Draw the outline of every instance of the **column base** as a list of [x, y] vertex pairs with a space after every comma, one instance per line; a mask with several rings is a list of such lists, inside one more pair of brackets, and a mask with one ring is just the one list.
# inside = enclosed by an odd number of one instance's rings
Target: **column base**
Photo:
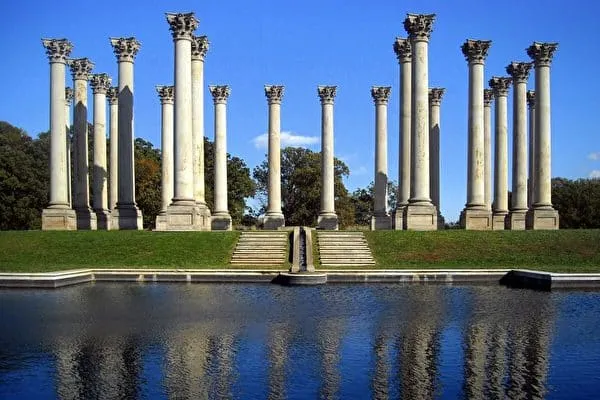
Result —
[[492, 230], [492, 215], [491, 211], [484, 208], [465, 208], [462, 212], [460, 218], [460, 223], [463, 228], [467, 230]]
[[205, 206], [201, 206], [193, 203], [184, 205], [176, 204], [172, 204], [168, 206], [166, 212], [163, 212], [157, 216], [155, 228], [156, 231], [211, 231], [211, 217], [210, 210]]
[[141, 210], [134, 204], [125, 204], [123, 205], [117, 204], [117, 206], [112, 212], [112, 216], [111, 229], [116, 230], [143, 230], [143, 223]]
[[270, 214], [268, 213], [264, 216], [263, 223], [263, 229], [268, 230], [277, 230], [281, 228], [285, 227], [285, 219], [283, 213], [274, 213]]
[[230, 214], [226, 212], [222, 213], [218, 213], [212, 216], [211, 220], [211, 224], [212, 230], [219, 231], [232, 231], [232, 220]]
[[77, 230], [77, 217], [74, 209], [66, 208], [45, 208], [42, 212], [42, 230]]
[[390, 215], [386, 213], [385, 214], [373, 215], [371, 218], [371, 230], [388, 230], [392, 229], [392, 219]]
[[324, 230], [338, 230], [338, 216], [334, 213], [323, 213], [318, 216], [317, 229]]
[[505, 230], [506, 228], [507, 223], [506, 221], [508, 212], [497, 212], [492, 215], [492, 230]]
[[555, 230], [559, 229], [559, 216], [558, 211], [552, 208], [546, 209], [537, 209], [533, 208], [527, 212], [526, 217], [526, 228], [534, 230]]
[[75, 210], [77, 223], [76, 221], [78, 231], [79, 230], [97, 230], [97, 219], [95, 214], [92, 209], [88, 208], [76, 208]]
[[514, 230], [526, 230], [526, 216], [527, 210], [516, 210], [514, 211], [510, 211], [507, 220], [507, 229]]
[[406, 211], [406, 205], [401, 205], [396, 208], [393, 213], [392, 218], [392, 229], [397, 230], [406, 230], [404, 215]]
[[95, 215], [96, 213], [97, 225], [97, 229], [100, 230], [111, 230], [112, 220], [111, 212], [108, 210], [94, 210]]
[[418, 203], [410, 203], [406, 206], [404, 218], [405, 220], [405, 230], [428, 231], [433, 231], [438, 229], [438, 213], [436, 208], [433, 204], [426, 202], [420, 202]]

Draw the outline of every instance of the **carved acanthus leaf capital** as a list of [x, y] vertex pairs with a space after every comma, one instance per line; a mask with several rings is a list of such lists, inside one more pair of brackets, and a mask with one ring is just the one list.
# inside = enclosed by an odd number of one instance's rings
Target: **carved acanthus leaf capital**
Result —
[[219, 104], [220, 103], [225, 104], [230, 94], [230, 87], [227, 85], [211, 85], [210, 87], [209, 85], [209, 90], [212, 96], [213, 96], [213, 100], [215, 104]]
[[373, 99], [375, 104], [386, 104], [388, 103], [391, 92], [391, 87], [389, 86], [373, 86], [371, 89], [371, 95]]
[[74, 94], [73, 89], [70, 87], [65, 87], [65, 99], [66, 105], [70, 105], [72, 103]]
[[474, 64], [483, 64], [487, 58], [488, 52], [492, 42], [484, 40], [477, 40], [467, 39], [461, 47], [462, 52], [468, 62]]
[[319, 97], [322, 104], [333, 104], [335, 97], [337, 93], [337, 86], [318, 86], [317, 91]]
[[74, 80], [83, 80], [88, 81], [92, 70], [95, 65], [87, 58], [81, 58], [77, 59], [72, 59], [68, 60], [68, 64], [70, 68], [72, 76]]
[[429, 40], [436, 14], [412, 14], [408, 13], [406, 18], [404, 21], [404, 27], [409, 36], [410, 41], [427, 41]]
[[198, 60], [203, 61], [209, 49], [209, 42], [207, 36], [203, 35], [204, 36], [192, 36], [192, 60]]
[[269, 104], [280, 104], [282, 100], [284, 93], [284, 86], [270, 85], [265, 85], [265, 95]]
[[529, 107], [531, 108], [535, 108], [535, 104], [536, 92], [533, 90], [528, 90], [526, 93], [527, 102]]
[[445, 88], [430, 88], [428, 92], [429, 101], [430, 105], [439, 106], [441, 105], [441, 101], [445, 92]]
[[141, 44], [138, 40], [133, 37], [127, 38], [110, 38], [111, 46], [112, 44], [114, 54], [116, 55], [118, 62], [134, 62], [136, 56], [141, 46]]
[[526, 83], [528, 79], [530, 71], [533, 65], [532, 63], [524, 62], [511, 62], [506, 68], [506, 72], [513, 78], [513, 82], [518, 83]]
[[401, 63], [406, 62], [410, 62], [412, 57], [412, 48], [410, 44], [410, 40], [406, 38], [397, 37], [393, 45], [393, 49], [396, 55], [399, 62]]
[[550, 43], [534, 42], [527, 50], [527, 54], [531, 57], [534, 62], [536, 66], [550, 66], [553, 58], [554, 54], [558, 47], [558, 43]]
[[512, 82], [512, 78], [508, 77], [501, 77], [493, 76], [489, 81], [489, 85], [493, 92], [495, 97], [508, 96], [509, 88]]
[[109, 105], [114, 105], [118, 104], [118, 93], [119, 95], [118, 87], [110, 87], [107, 92], [107, 99], [109, 103]]
[[110, 88], [112, 83], [112, 80], [107, 73], [100, 73], [98, 74], [93, 74], [90, 78], [90, 84], [92, 88], [93, 94], [106, 94]]
[[162, 105], [163, 104], [173, 104], [174, 102], [174, 98], [175, 88], [174, 86], [170, 86], [158, 85], [157, 87], [156, 85], [156, 90], [160, 99]]
[[484, 99], [484, 107], [491, 107], [492, 102], [494, 98], [494, 93], [492, 89], [484, 89], [483, 97]]
[[196, 18], [193, 12], [189, 13], [166, 13], [166, 19], [170, 26], [169, 28], [172, 33], [172, 36], [174, 40], [182, 39], [187, 40], [193, 40], [193, 32], [198, 28], [199, 22]]
[[46, 53], [49, 59], [50, 63], [58, 62], [59, 63], [66, 63], [69, 56], [73, 48], [72, 43], [66, 39], [42, 39], [42, 43], [45, 49], [46, 49]]

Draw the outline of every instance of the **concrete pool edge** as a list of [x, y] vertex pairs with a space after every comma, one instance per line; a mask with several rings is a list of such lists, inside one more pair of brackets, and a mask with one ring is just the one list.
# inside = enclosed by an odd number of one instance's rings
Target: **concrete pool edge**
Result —
[[[353, 270], [318, 270], [318, 273], [326, 275], [326, 283], [375, 283], [436, 284], [502, 284], [507, 286], [546, 290], [557, 289], [573, 289], [600, 288], [600, 273], [554, 273], [522, 269], [504, 269], [404, 270]], [[175, 269], [170, 270], [142, 269], [78, 269], [56, 272], [32, 273], [0, 273], [0, 288], [56, 288], [90, 282], [123, 282], [146, 283], [174, 282], [189, 283], [261, 283], [277, 282], [281, 276], [287, 274], [287, 270], [260, 269], [252, 270], [221, 269], [215, 270]]]

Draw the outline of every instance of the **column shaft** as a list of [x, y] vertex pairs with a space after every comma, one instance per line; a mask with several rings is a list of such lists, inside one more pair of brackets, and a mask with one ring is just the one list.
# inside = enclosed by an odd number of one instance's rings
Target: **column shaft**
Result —
[[513, 139], [512, 192], [511, 211], [525, 211], [527, 208], [527, 142], [526, 138], [527, 132], [526, 84], [525, 82], [516, 82], [513, 87]]
[[399, 174], [399, 197], [398, 202], [402, 205], [407, 205], [410, 197], [411, 157], [411, 78], [412, 65], [410, 61], [401, 63], [401, 71], [400, 88], [401, 92], [400, 111], [400, 141], [399, 164], [400, 171]]
[[281, 214], [281, 174], [280, 161], [281, 157], [280, 152], [280, 108], [280, 104], [272, 102], [269, 106], [268, 141], [268, 162], [269, 166], [268, 171], [268, 208], [267, 213], [277, 214]]
[[200, 205], [206, 206], [205, 193], [204, 151], [204, 60], [197, 57], [192, 57], [191, 65], [192, 73], [192, 122], [194, 158], [193, 172], [194, 178], [194, 197], [196, 202]]
[[94, 109], [93, 113], [94, 133], [93, 166], [93, 207], [95, 211], [108, 211], [107, 171], [106, 148], [106, 95], [103, 93], [94, 93]]
[[388, 173], [387, 150], [387, 108], [391, 87], [380, 87], [372, 87], [371, 92], [375, 105], [375, 162], [374, 168], [375, 172], [374, 181], [374, 212], [371, 221], [371, 229], [376, 230], [391, 229], [392, 222], [387, 210], [388, 194]]
[[71, 154], [72, 148], [70, 134], [70, 121], [71, 105], [73, 93], [71, 88], [65, 88], [65, 129], [66, 147], [66, 151], [67, 191], [68, 200], [69, 208], [72, 208], [72, 186], [71, 163]]
[[112, 87], [109, 96], [109, 110], [110, 118], [109, 116], [110, 124], [109, 135], [110, 139], [109, 160], [109, 206], [110, 210], [115, 210], [118, 199], [118, 141], [119, 143], [118, 134], [118, 88]]
[[88, 158], [87, 100], [87, 81], [83, 79], [76, 79], [73, 84], [74, 88], [74, 108], [73, 125], [74, 133], [77, 137], [77, 160], [74, 161], [77, 163], [77, 191], [76, 202], [73, 208], [80, 209], [85, 209], [89, 208], [89, 181]]
[[163, 101], [161, 108], [161, 116], [162, 126], [161, 131], [162, 165], [161, 169], [162, 175], [162, 203], [161, 212], [166, 212], [167, 208], [173, 199], [174, 192], [173, 171], [174, 167], [173, 158], [173, 128], [174, 124], [173, 109], [173, 102]]
[[490, 86], [493, 90], [495, 99], [495, 137], [494, 178], [494, 195], [493, 208], [492, 229], [497, 230], [504, 230], [507, 224], [506, 218], [508, 211], [508, 124], [507, 98], [509, 87], [513, 78], [505, 77], [493, 77], [490, 81]]
[[227, 181], [227, 166], [226, 133], [227, 128], [226, 107], [226, 103], [217, 103], [215, 106], [215, 114], [214, 118], [215, 122], [214, 143], [214, 177], [215, 181], [214, 194], [214, 215], [224, 214], [228, 214]]
[[468, 169], [467, 192], [467, 207], [484, 209], [485, 205], [484, 166], [484, 137], [483, 126], [484, 122], [483, 103], [483, 83], [484, 73], [483, 64], [471, 64], [469, 68], [469, 112], [468, 129], [469, 133], [468, 144]]
[[491, 103], [492, 99], [490, 98], [491, 90], [487, 89], [484, 89], [484, 197], [485, 207], [488, 211], [492, 209], [492, 177], [491, 136]]
[[528, 156], [529, 154], [528, 191], [528, 208], [531, 208], [533, 202], [535, 183], [535, 152], [536, 154], [535, 145], [535, 91], [527, 91], [527, 98], [529, 109], [528, 121], [529, 127], [528, 140], [529, 138], [529, 149]]
[[320, 210], [318, 220], [318, 225], [319, 229], [338, 230], [338, 225], [337, 216], [335, 212], [335, 193], [334, 189], [335, 185], [334, 156], [334, 136], [333, 103], [337, 88], [334, 86], [319, 86], [318, 91], [321, 101], [321, 174], [321, 187]]
[[440, 164], [439, 158], [440, 146], [440, 105], [435, 103], [430, 103], [429, 113], [430, 123], [430, 183], [432, 203], [434, 204], [439, 212], [440, 202], [440, 170], [439, 172]]

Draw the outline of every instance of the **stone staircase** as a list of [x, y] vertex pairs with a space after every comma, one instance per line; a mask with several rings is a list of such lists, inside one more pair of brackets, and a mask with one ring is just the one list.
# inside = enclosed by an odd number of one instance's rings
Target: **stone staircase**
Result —
[[370, 250], [362, 232], [317, 231], [317, 237], [320, 262], [322, 268], [335, 267], [355, 267], [357, 266], [370, 267], [376, 265]]
[[289, 232], [283, 231], [246, 231], [242, 232], [231, 259], [230, 264], [233, 265], [256, 266], [275, 266], [282, 265], [286, 262], [288, 255], [287, 248]]

